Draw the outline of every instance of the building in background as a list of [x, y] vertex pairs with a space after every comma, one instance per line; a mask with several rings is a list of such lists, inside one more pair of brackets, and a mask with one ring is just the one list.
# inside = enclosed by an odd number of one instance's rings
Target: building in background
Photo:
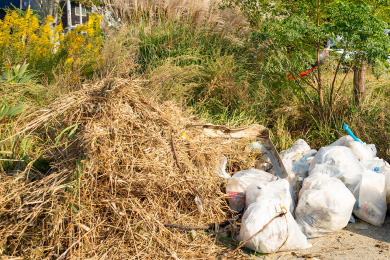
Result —
[[31, 9], [40, 10], [41, 8], [39, 4], [36, 1], [32, 0], [0, 0], [0, 18], [1, 20], [5, 18], [7, 8], [8, 9], [12, 9], [17, 8], [23, 10], [27, 10], [30, 5], [30, 7]]
[[61, 21], [62, 23], [63, 28], [67, 30], [71, 30], [78, 26], [78, 25], [87, 23], [89, 19], [89, 15], [91, 12], [91, 8], [83, 6], [82, 4], [73, 2], [74, 1], [67, 0], [65, 1], [61, 1], [60, 3], [60, 7], [62, 11]]
[[[87, 23], [89, 19], [89, 15], [91, 12], [91, 7], [86, 7], [79, 3], [69, 0], [61, 0], [59, 6], [61, 9], [61, 17], [59, 17], [59, 20], [62, 24], [63, 28], [69, 31], [73, 29], [78, 25]], [[0, 0], [0, 20], [4, 19], [7, 9], [12, 9], [17, 8], [23, 10], [27, 10], [29, 7], [34, 10], [41, 11], [42, 9], [40, 3], [42, 2], [38, 0]]]

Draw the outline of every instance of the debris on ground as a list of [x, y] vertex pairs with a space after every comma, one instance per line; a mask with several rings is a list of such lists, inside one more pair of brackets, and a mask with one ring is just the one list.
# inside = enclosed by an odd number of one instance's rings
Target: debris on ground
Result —
[[[357, 218], [377, 226], [382, 226], [390, 199], [390, 165], [376, 156], [375, 145], [361, 143], [347, 136], [318, 151], [314, 150], [302, 139], [297, 140], [290, 149], [278, 153], [270, 138], [269, 130], [260, 124], [238, 129], [208, 124], [172, 103], [159, 103], [150, 96], [145, 96], [134, 81], [119, 79], [106, 79], [87, 86], [56, 103], [49, 109], [38, 111], [31, 115], [32, 121], [21, 127], [17, 135], [37, 135], [44, 128], [51, 129], [46, 156], [58, 159], [45, 174], [39, 173], [29, 164], [24, 171], [11, 174], [0, 172], [0, 258], [53, 259], [170, 259], [219, 259], [247, 259], [250, 254], [307, 249], [318, 246], [308, 238], [318, 236], [333, 236], [336, 231], [343, 229], [353, 213]], [[78, 127], [72, 142], [59, 143], [51, 141], [75, 123]], [[245, 251], [244, 246], [257, 252]]]
[[[292, 147], [279, 153], [287, 172], [288, 178], [259, 184], [255, 183], [247, 186], [246, 195], [246, 209], [242, 221], [239, 239], [244, 242], [246, 247], [259, 252], [268, 253], [282, 250], [285, 245], [279, 230], [264, 229], [267, 220], [273, 219], [268, 210], [260, 208], [272, 202], [280, 207], [274, 206], [274, 216], [282, 212], [281, 207], [288, 208], [292, 205], [282, 197], [278, 195], [283, 188], [281, 181], [286, 181], [292, 194], [291, 198], [297, 197], [297, 205], [295, 212], [289, 211], [296, 216], [288, 220], [298, 225], [307, 238], [321, 237], [341, 230], [346, 227], [349, 221], [354, 221], [352, 213], [360, 219], [375, 226], [382, 226], [385, 220], [388, 201], [386, 199], [389, 192], [387, 181], [389, 170], [388, 162], [376, 157], [376, 149], [374, 144], [366, 144], [349, 136], [344, 136], [328, 146], [321, 148], [318, 152], [314, 150], [302, 139], [297, 140]], [[270, 246], [265, 238], [271, 238], [275, 236], [280, 239]], [[252, 143], [247, 149], [252, 150], [262, 146]], [[305, 243], [298, 244], [296, 249], [305, 249]], [[266, 157], [262, 164], [270, 162], [270, 158]], [[263, 234], [257, 234], [255, 230], [263, 230]], [[283, 225], [279, 223], [279, 229]], [[269, 171], [273, 172], [271, 166]], [[288, 222], [286, 218], [286, 226]]]
[[[244, 152], [248, 139], [227, 140], [206, 136], [201, 128], [186, 126], [205, 123], [200, 119], [183, 110], [172, 102], [160, 103], [144, 94], [135, 81], [120, 79], [106, 79], [93, 84], [86, 84], [84, 88], [63, 98], [46, 110], [37, 111], [32, 122], [20, 127], [20, 135], [35, 135], [46, 128], [51, 129], [48, 142], [69, 126], [79, 124], [74, 138], [69, 143], [55, 144], [47, 148], [47, 157], [58, 158], [46, 174], [37, 174], [31, 165], [24, 171], [12, 175], [0, 172], [0, 258], [9, 256], [30, 259], [58, 259], [65, 251], [67, 259], [166, 259], [176, 255], [181, 259], [197, 258], [215, 259], [224, 254], [228, 248], [216, 236], [230, 237], [230, 230], [235, 229], [236, 214], [229, 209], [225, 194], [226, 180], [217, 176], [213, 170], [223, 154], [229, 158], [226, 169], [229, 173], [254, 168], [262, 152]], [[177, 157], [177, 162], [171, 146], [172, 133]], [[196, 231], [196, 237], [188, 233], [192, 226]], [[246, 255], [238, 250], [233, 257]], [[196, 202], [197, 192], [201, 195]]]

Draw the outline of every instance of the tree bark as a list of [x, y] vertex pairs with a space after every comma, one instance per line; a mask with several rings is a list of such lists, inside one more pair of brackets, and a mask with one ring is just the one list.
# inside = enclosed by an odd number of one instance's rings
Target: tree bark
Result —
[[60, 0], [36, 0], [34, 1], [41, 5], [42, 13], [43, 17], [45, 18], [49, 15], [50, 15], [54, 18], [53, 25], [56, 25], [58, 22], [58, 9]]
[[354, 73], [353, 82], [353, 96], [355, 104], [358, 105], [360, 102], [364, 94], [365, 90], [365, 84], [366, 66], [366, 62], [367, 61], [363, 60], [360, 65], [355, 65], [353, 68]]
[[[317, 74], [318, 72], [317, 79], [318, 89], [318, 93], [320, 108], [320, 116], [322, 120], [325, 120], [324, 112], [324, 103], [323, 92], [321, 74], [320, 54], [321, 47], [321, 43], [320, 40], [318, 40], [316, 45], [317, 49], [316, 57], [317, 69]], [[320, 24], [320, 0], [317, 0], [316, 15], [316, 21], [318, 28]]]

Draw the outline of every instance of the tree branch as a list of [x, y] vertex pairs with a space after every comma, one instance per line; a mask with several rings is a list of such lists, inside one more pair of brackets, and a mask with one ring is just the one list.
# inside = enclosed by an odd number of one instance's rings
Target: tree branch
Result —
[[329, 100], [329, 106], [332, 113], [333, 110], [333, 98], [334, 86], [337, 76], [341, 63], [344, 58], [345, 54], [345, 51], [344, 51], [338, 62], [335, 73], [331, 86], [331, 90]]
[[341, 83], [339, 88], [337, 89], [335, 97], [336, 96], [338, 96], [338, 94], [341, 89], [342, 88], [347, 76], [351, 70], [352, 66], [351, 68], [350, 66], [344, 77]]
[[319, 112], [316, 108], [314, 103], [303, 87], [301, 85], [294, 75], [294, 73], [290, 72], [293, 77], [295, 82], [296, 82], [299, 87], [303, 92], [308, 100], [312, 105], [313, 108], [318, 112]]
[[[303, 81], [312, 88], [318, 93], [319, 90], [317, 89], [314, 85], [310, 84], [310, 82], [303, 77], [298, 77]], [[313, 68], [312, 68], [313, 70], [315, 69]], [[314, 71], [313, 74], [315, 74]]]

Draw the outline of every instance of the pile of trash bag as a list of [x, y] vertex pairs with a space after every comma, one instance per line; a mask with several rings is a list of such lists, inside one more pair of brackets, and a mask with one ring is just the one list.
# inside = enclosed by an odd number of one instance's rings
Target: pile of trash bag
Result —
[[231, 177], [225, 170], [227, 161], [225, 157], [217, 171], [221, 177], [228, 179], [226, 191], [230, 208], [237, 212], [244, 212], [238, 240], [244, 242], [244, 246], [261, 253], [272, 253], [278, 251], [287, 251], [303, 249], [311, 246], [307, 239], [326, 235], [343, 229], [354, 216], [372, 225], [381, 226], [384, 222], [388, 204], [390, 204], [390, 165], [382, 159], [376, 157], [376, 149], [374, 144], [366, 144], [347, 135], [342, 137], [333, 143], [316, 151], [309, 146], [304, 140], [300, 139], [295, 142], [292, 147], [280, 153], [280, 158], [284, 165], [288, 178], [280, 179], [275, 173], [270, 159], [260, 143], [253, 142], [245, 150], [260, 149], [264, 154], [255, 169], [244, 170], [236, 173]]

